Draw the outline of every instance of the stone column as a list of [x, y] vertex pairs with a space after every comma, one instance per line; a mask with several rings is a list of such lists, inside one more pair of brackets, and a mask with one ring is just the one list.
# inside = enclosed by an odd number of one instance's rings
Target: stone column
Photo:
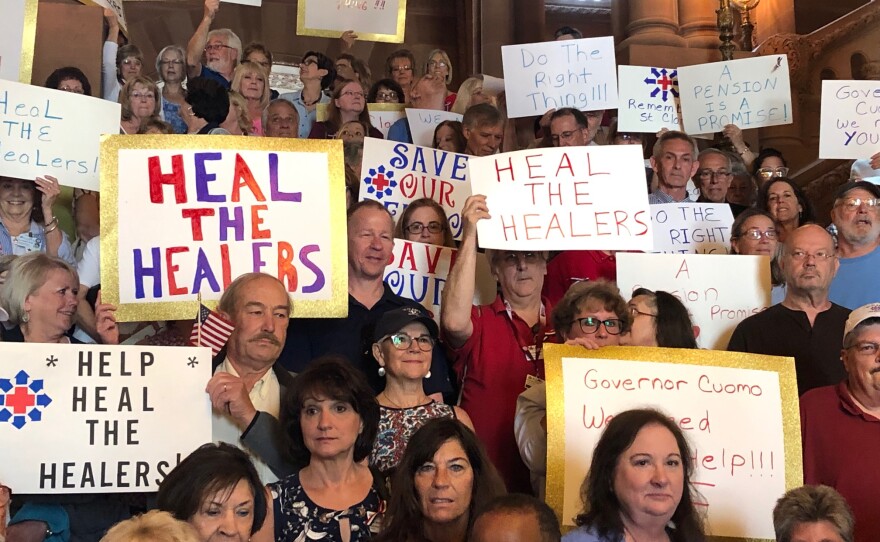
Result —
[[[623, 48], [633, 45], [652, 45], [685, 46], [685, 40], [678, 35], [679, 25], [677, 0], [625, 0], [626, 6], [627, 21], [624, 26], [626, 38], [618, 47]], [[619, 6], [623, 2], [618, 2], [615, 7]]]
[[[686, 41], [689, 48], [715, 49], [720, 45], [719, 32], [717, 26], [717, 16], [716, 11], [719, 7], [719, 2], [715, 0], [678, 0], [680, 30], [682, 36]], [[738, 12], [734, 12], [734, 16], [738, 17]]]

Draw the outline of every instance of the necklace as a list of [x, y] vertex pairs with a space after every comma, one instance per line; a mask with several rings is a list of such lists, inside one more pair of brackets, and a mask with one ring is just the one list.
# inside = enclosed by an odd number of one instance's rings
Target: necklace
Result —
[[316, 98], [312, 101], [306, 101], [305, 96], [305, 89], [302, 90], [301, 97], [304, 105], [308, 107], [312, 106], [319, 102], [322, 96], [322, 92], [319, 90], [317, 98]]
[[404, 406], [393, 400], [389, 396], [384, 390], [380, 395], [384, 396], [385, 400], [389, 403], [394, 407], [399, 409], [403, 409], [412, 408], [420, 405], [425, 403], [429, 399], [426, 397], [424, 397], [425, 401], [420, 399], [415, 405], [408, 406]]

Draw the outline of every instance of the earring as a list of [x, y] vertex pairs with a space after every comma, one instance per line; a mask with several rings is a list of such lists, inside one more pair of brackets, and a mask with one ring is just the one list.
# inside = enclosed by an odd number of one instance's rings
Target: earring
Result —
[[432, 375], [430, 369], [425, 376], [424, 378], [426, 379], [431, 378]]
[[384, 367], [379, 367], [378, 371], [378, 375], [381, 377], [383, 377], [386, 375], [386, 371]]
[[30, 313], [26, 312], [22, 315], [21, 320], [21, 322], [24, 323], [28, 323], [29, 321], [29, 314]]

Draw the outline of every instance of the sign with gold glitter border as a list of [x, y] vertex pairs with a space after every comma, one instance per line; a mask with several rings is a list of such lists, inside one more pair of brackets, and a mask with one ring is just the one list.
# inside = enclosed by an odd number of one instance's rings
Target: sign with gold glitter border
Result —
[[344, 31], [351, 30], [355, 31], [361, 41], [404, 43], [406, 12], [406, 0], [300, 0], [298, 4], [297, 35], [333, 38], [339, 38]]
[[230, 282], [244, 273], [259, 271], [276, 276], [286, 284], [294, 304], [293, 317], [344, 317], [347, 313], [347, 252], [342, 141], [188, 135], [114, 135], [101, 138], [101, 264], [103, 299], [118, 306], [118, 321], [146, 321], [196, 318], [199, 297], [212, 308]]
[[797, 388], [793, 358], [716, 351], [634, 347], [608, 347], [593, 351], [574, 346], [548, 345], [545, 350], [547, 402], [547, 501], [557, 513], [565, 530], [573, 528], [575, 516], [583, 510], [579, 490], [589, 468], [593, 450], [606, 424], [616, 413], [635, 408], [656, 408], [670, 416], [683, 431], [691, 447], [694, 470], [691, 481], [698, 510], [705, 514], [707, 533], [715, 541], [774, 541], [771, 509], [786, 490], [802, 485], [802, 458]]
[[30, 84], [32, 73], [36, 25], [38, 10], [38, 0], [3, 0], [4, 15], [0, 22], [0, 79], [10, 80]]

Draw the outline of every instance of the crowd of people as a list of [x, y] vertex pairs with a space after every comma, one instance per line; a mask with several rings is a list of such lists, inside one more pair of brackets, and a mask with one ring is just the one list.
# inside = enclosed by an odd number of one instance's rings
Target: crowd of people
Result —
[[[414, 200], [397, 219], [377, 200], [357, 201], [364, 137], [384, 137], [370, 121], [369, 104], [388, 103], [461, 113], [463, 120], [439, 123], [432, 139], [435, 148], [479, 157], [522, 148], [505, 113], [504, 97], [481, 73], [468, 78], [453, 92], [453, 65], [447, 52], [435, 49], [423, 60], [403, 48], [389, 55], [382, 78], [374, 78], [366, 63], [347, 52], [357, 35], [343, 33], [343, 52], [334, 59], [319, 51], [306, 51], [298, 68], [303, 89], [282, 95], [269, 87], [273, 53], [262, 43], [243, 45], [233, 30], [211, 28], [221, 1], [205, 0], [202, 20], [186, 46], [168, 45], [155, 58], [157, 82], [143, 75], [144, 57], [136, 45], [125, 43], [113, 13], [107, 9], [102, 82], [94, 87], [77, 67], [58, 68], [45, 86], [121, 103], [120, 134], [229, 134], [253, 137], [340, 138], [345, 146], [348, 255], [348, 312], [345, 318], [291, 318], [292, 306], [286, 286], [274, 276], [255, 272], [237, 277], [224, 292], [217, 309], [234, 327], [205, 387], [213, 408], [213, 442], [194, 451], [163, 479], [158, 494], [22, 495], [0, 484], [0, 540], [249, 541], [365, 540], [454, 542], [503, 540], [558, 541], [562, 537], [558, 518], [544, 501], [547, 457], [547, 395], [544, 380], [544, 344], [561, 343], [592, 349], [625, 346], [698, 349], [688, 308], [674, 294], [644, 288], [622, 293], [616, 285], [617, 263], [614, 250], [575, 250], [558, 253], [480, 249], [476, 224], [492, 215], [485, 195], [473, 194], [463, 205], [460, 240], [454, 240], [444, 208], [431, 199]], [[771, 514], [778, 541], [866, 542], [880, 539], [880, 517], [874, 510], [880, 493], [870, 450], [880, 451], [880, 215], [880, 152], [853, 164], [853, 177], [836, 190], [829, 228], [817, 224], [812, 202], [790, 176], [785, 156], [774, 148], [751, 150], [738, 126], [726, 126], [719, 146], [700, 149], [695, 139], [677, 130], [651, 134], [619, 132], [612, 112], [560, 108], [535, 119], [530, 148], [635, 144], [643, 146], [650, 204], [704, 202], [730, 205], [733, 216], [730, 254], [766, 256], [772, 278], [771, 305], [736, 325], [728, 350], [794, 357], [800, 405], [805, 486], [782, 495]], [[0, 177], [0, 338], [12, 342], [187, 345], [193, 322], [151, 322], [132, 329], [115, 321], [114, 307], [100, 301], [99, 194], [79, 189], [73, 194], [71, 232], [59, 228], [61, 179], [47, 176], [31, 180]], [[615, 414], [600, 438], [581, 489], [583, 506], [566, 541], [702, 541], [710, 534], [695, 503], [695, 466], [689, 441], [664, 411], [637, 409]], [[458, 248], [443, 291], [439, 324], [421, 304], [397, 295], [383, 280], [396, 238]], [[479, 252], [484, 252], [497, 285], [497, 298], [487, 305], [474, 305]], [[412, 143], [412, 133], [405, 117], [388, 128], [387, 139]], [[580, 39], [579, 31], [565, 26], [555, 39]], [[326, 119], [316, 120], [320, 104], [326, 104]]]

